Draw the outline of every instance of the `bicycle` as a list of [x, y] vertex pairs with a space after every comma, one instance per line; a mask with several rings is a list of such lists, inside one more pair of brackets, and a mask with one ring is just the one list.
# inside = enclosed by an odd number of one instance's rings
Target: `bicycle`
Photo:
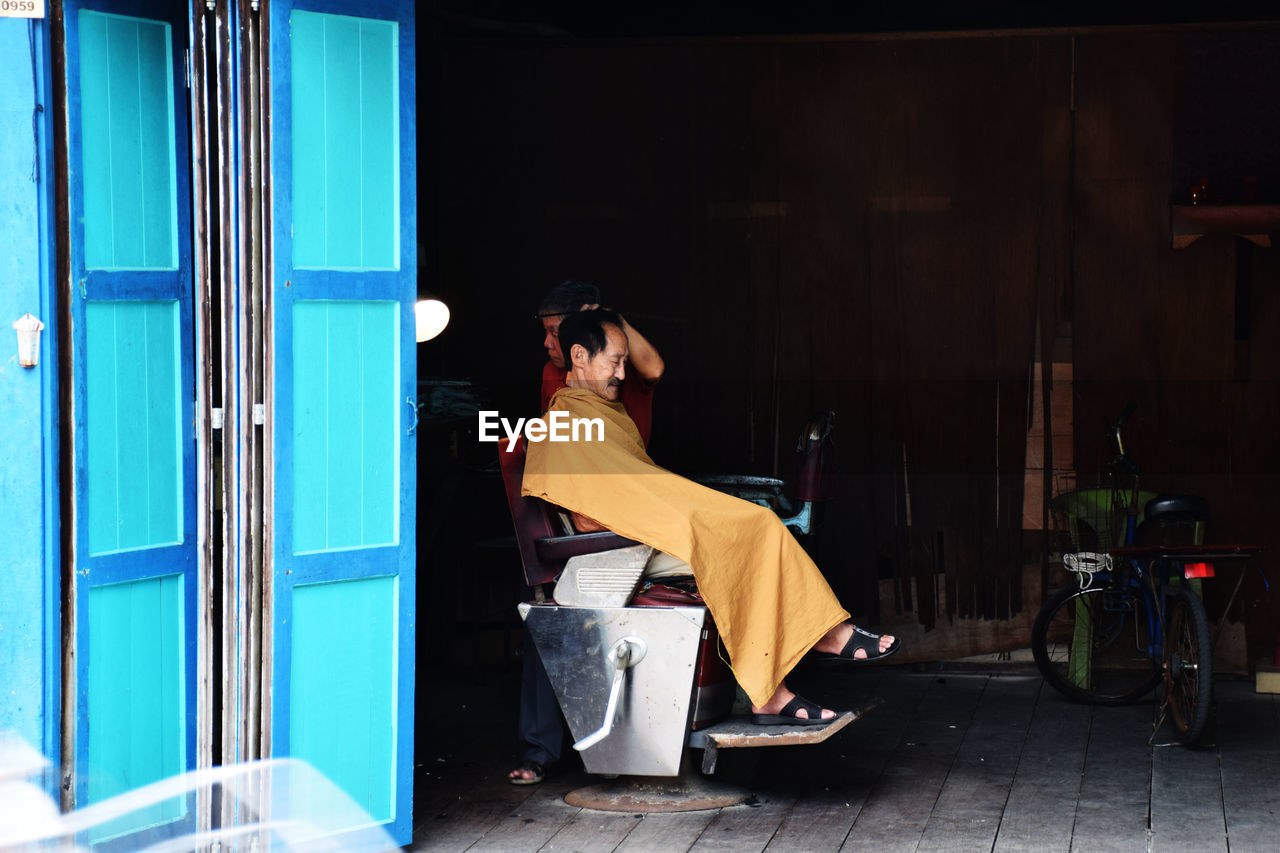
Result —
[[[1108, 467], [1109, 483], [1103, 488], [1065, 493], [1054, 499], [1054, 507], [1069, 519], [1074, 553], [1064, 554], [1064, 563], [1077, 579], [1047, 598], [1035, 619], [1031, 637], [1033, 656], [1046, 682], [1072, 701], [1100, 705], [1116, 705], [1139, 701], [1163, 683], [1164, 688], [1155, 728], [1167, 717], [1173, 722], [1179, 743], [1190, 745], [1202, 735], [1208, 719], [1212, 693], [1212, 647], [1206, 610], [1190, 578], [1212, 575], [1207, 558], [1224, 549], [1203, 549], [1200, 544], [1208, 513], [1205, 501], [1194, 496], [1158, 495], [1138, 489], [1139, 468], [1125, 453], [1121, 428], [1136, 407], [1131, 402], [1117, 419], [1112, 434], [1117, 454]], [[1191, 525], [1191, 547], [1134, 546], [1135, 535], [1143, 521], [1163, 527]], [[1232, 556], [1253, 556], [1239, 551], [1244, 546], [1228, 546]]]

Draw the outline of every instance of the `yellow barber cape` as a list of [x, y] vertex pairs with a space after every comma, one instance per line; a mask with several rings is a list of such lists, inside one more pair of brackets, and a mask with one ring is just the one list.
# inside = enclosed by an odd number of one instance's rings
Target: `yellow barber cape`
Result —
[[578, 440], [529, 442], [522, 492], [594, 519], [617, 534], [636, 540], [686, 561], [692, 568], [701, 593], [722, 637], [738, 682], [757, 707], [765, 704], [794, 665], [827, 631], [849, 617], [820, 572], [773, 511], [702, 486], [659, 467], [648, 457], [636, 428], [620, 403], [611, 403], [589, 390], [565, 387], [553, 395], [548, 414], [563, 410], [573, 419], [601, 419], [604, 425], [603, 441]]

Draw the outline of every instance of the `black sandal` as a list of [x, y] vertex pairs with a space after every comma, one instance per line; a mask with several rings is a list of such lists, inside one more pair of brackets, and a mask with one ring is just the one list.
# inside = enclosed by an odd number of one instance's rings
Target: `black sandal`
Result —
[[508, 775], [508, 780], [511, 785], [531, 785], [541, 783], [545, 777], [545, 769], [543, 765], [535, 761], [527, 760], [510, 773], [516, 773], [522, 771], [530, 771], [533, 775], [528, 778], [518, 776]]
[[[901, 637], [895, 637], [889, 648], [882, 652], [879, 649], [879, 642], [883, 635], [872, 633], [854, 625], [852, 634], [840, 653], [812, 652], [812, 664], [829, 666], [853, 663], [860, 664], [883, 659], [895, 653], [901, 646]], [[865, 651], [866, 657], [862, 658], [854, 657], [858, 649]]]
[[[781, 710], [779, 714], [752, 713], [751, 718], [753, 724], [762, 726], [775, 725], [792, 725], [796, 726], [825, 725], [833, 722], [839, 717], [838, 713], [829, 719], [821, 717], [822, 707], [806, 700], [797, 694]], [[808, 718], [801, 718], [795, 715], [802, 708], [808, 713]]]

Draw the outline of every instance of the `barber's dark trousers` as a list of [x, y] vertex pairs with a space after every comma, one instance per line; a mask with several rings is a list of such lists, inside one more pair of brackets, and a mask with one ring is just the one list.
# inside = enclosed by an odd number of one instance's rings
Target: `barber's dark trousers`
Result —
[[562, 715], [551, 683], [526, 626], [524, 641], [523, 669], [518, 729], [524, 759], [541, 764], [545, 767], [554, 764], [560, 757], [564, 739], [564, 726]]

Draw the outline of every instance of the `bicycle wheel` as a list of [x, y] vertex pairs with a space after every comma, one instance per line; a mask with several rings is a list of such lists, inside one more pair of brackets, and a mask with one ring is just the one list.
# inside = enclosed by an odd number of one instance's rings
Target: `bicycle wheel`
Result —
[[1073, 585], [1060, 590], [1048, 599], [1037, 615], [1032, 628], [1032, 649], [1038, 668], [1048, 683], [1067, 698], [1081, 703], [1107, 705], [1130, 703], [1147, 696], [1160, 681], [1161, 674], [1151, 652], [1151, 627], [1153, 623], [1147, 598], [1139, 590], [1111, 587], [1104, 583], [1083, 590]]
[[1203, 604], [1194, 591], [1185, 587], [1171, 587], [1168, 591], [1166, 610], [1166, 635], [1163, 658], [1163, 671], [1166, 693], [1167, 711], [1179, 734], [1179, 740], [1185, 744], [1194, 743], [1203, 733], [1210, 709], [1212, 685], [1212, 652], [1208, 621]]

